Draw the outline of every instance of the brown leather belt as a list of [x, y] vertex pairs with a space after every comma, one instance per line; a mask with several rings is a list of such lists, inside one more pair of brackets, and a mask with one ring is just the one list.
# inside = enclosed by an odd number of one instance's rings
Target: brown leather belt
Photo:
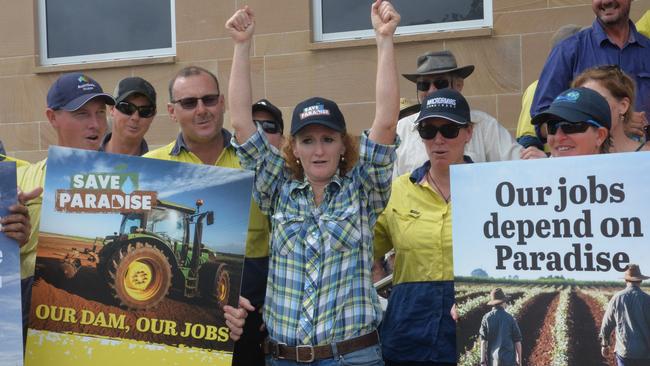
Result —
[[[316, 346], [306, 345], [301, 345], [293, 347], [285, 344], [276, 342], [267, 338], [264, 342], [263, 347], [265, 354], [270, 354], [273, 358], [280, 359], [284, 359], [299, 362], [311, 362], [318, 360], [333, 358], [332, 344]], [[379, 343], [379, 338], [376, 330], [370, 333], [354, 338], [335, 343], [337, 354], [341, 355], [346, 354], [372, 346]]]

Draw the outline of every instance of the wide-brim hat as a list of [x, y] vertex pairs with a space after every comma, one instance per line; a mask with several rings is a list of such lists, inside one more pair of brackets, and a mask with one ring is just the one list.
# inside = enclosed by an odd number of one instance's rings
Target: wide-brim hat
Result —
[[592, 121], [610, 130], [611, 126], [611, 114], [609, 105], [606, 99], [600, 93], [588, 88], [581, 87], [567, 90], [558, 95], [547, 109], [532, 118], [531, 123], [534, 125], [542, 124], [551, 121], [556, 121], [561, 120], [574, 123]]
[[418, 57], [417, 62], [417, 68], [415, 72], [410, 74], [401, 74], [407, 79], [413, 82], [416, 82], [418, 77], [425, 75], [433, 75], [447, 73], [454, 73], [463, 78], [467, 78], [475, 69], [475, 65], [468, 65], [459, 67], [453, 54], [449, 51], [445, 50], [446, 51], [432, 52], [428, 52]]
[[491, 291], [490, 296], [491, 300], [486, 304], [491, 306], [501, 304], [507, 301], [507, 297], [506, 296], [501, 288], [496, 288]]
[[640, 268], [637, 264], [629, 264], [624, 274], [624, 278], [626, 281], [637, 282], [641, 282], [641, 281], [649, 279], [650, 277], [646, 276], [641, 273]]

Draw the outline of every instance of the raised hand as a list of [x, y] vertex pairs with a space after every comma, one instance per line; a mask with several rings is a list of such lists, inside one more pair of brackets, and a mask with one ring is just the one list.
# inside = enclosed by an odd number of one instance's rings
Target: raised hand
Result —
[[239, 43], [250, 41], [254, 33], [255, 21], [253, 12], [247, 5], [243, 8], [236, 11], [226, 23], [225, 27], [229, 32], [234, 42]]
[[376, 34], [384, 36], [392, 36], [394, 33], [400, 21], [400, 16], [390, 2], [381, 0], [377, 0], [372, 4], [371, 11], [371, 21]]

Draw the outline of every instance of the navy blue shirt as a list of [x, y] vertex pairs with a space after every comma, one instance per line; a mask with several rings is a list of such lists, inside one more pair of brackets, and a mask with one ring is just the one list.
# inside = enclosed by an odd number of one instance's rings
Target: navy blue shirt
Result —
[[606, 65], [618, 65], [637, 83], [635, 111], [645, 111], [646, 115], [650, 116], [650, 40], [638, 32], [633, 23], [629, 21], [630, 31], [628, 42], [622, 49], [609, 40], [602, 25], [596, 18], [590, 28], [585, 29], [559, 43], [551, 52], [541, 73], [531, 108], [531, 115], [534, 116], [549, 107], [554, 98], [569, 87], [572, 80], [583, 71], [593, 66]]

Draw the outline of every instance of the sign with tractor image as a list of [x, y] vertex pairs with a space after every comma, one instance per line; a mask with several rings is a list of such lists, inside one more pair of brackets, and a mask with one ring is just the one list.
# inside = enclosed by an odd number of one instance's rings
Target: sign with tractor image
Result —
[[26, 365], [79, 364], [112, 365], [120, 361], [145, 365], [178, 365], [202, 363], [230, 366], [233, 346], [222, 310], [224, 305], [237, 306], [247, 233], [253, 174], [242, 170], [158, 160], [56, 147], [51, 147], [48, 156], [35, 277], [30, 314], [26, 359]]

